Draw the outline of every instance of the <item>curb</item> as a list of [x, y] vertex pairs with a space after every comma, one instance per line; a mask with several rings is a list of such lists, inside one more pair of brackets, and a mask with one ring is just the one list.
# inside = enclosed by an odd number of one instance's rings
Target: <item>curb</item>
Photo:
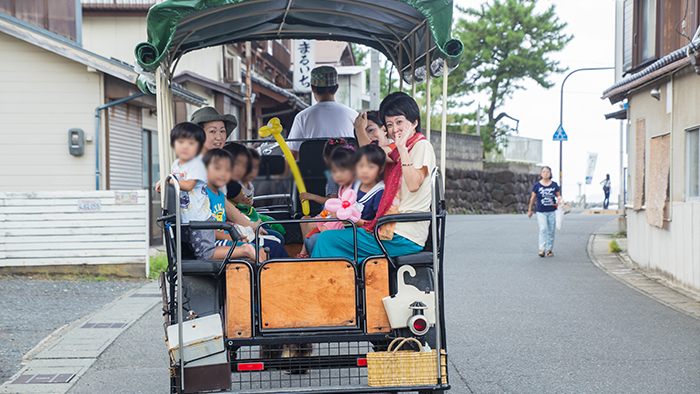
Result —
[[659, 278], [647, 275], [644, 271], [636, 267], [635, 263], [621, 255], [608, 252], [608, 243], [613, 237], [594, 233], [589, 236], [587, 247], [588, 257], [593, 264], [614, 279], [668, 307], [700, 321], [700, 296], [677, 287]]

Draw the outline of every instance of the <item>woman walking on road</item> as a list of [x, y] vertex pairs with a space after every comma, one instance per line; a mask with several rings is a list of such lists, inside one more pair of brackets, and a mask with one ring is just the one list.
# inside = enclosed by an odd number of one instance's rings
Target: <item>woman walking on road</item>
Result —
[[550, 167], [544, 166], [541, 172], [541, 180], [533, 186], [528, 213], [528, 218], [532, 217], [533, 211], [533, 206], [536, 200], [536, 212], [539, 228], [539, 257], [554, 256], [552, 251], [553, 247], [556, 221], [556, 211], [561, 195], [559, 185], [551, 180], [552, 175]]
[[603, 204], [605, 209], [607, 210], [609, 205], [610, 187], [611, 186], [610, 175], [606, 173], [606, 179], [605, 179], [599, 183], [603, 186], [604, 196], [605, 194], [605, 196]]

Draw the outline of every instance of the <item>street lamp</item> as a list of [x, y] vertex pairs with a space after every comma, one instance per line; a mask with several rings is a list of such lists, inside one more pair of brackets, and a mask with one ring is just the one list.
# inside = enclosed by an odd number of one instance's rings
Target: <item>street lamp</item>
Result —
[[[564, 85], [567, 79], [573, 74], [582, 71], [592, 71], [607, 70], [614, 69], [614, 67], [600, 67], [598, 68], [581, 68], [570, 72], [564, 79], [561, 86], [560, 99], [560, 122], [559, 126], [563, 131], [563, 109], [564, 89]], [[563, 196], [563, 172], [562, 167], [563, 140], [560, 140], [559, 170], [559, 182], [560, 192]]]

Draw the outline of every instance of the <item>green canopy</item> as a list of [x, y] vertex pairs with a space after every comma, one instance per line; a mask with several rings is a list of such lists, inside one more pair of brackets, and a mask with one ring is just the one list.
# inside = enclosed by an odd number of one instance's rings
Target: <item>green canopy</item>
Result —
[[405, 81], [412, 82], [411, 59], [415, 60], [416, 80], [425, 78], [425, 56], [429, 39], [431, 67], [431, 75], [440, 75], [445, 60], [449, 68], [457, 67], [464, 45], [458, 40], [450, 38], [453, 7], [453, 0], [167, 0], [154, 6], [148, 11], [147, 22], [148, 42], [138, 44], [134, 51], [139, 65], [146, 71], [153, 72], [164, 61], [170, 63], [184, 53], [203, 48], [230, 43], [263, 40], [286, 39], [310, 39], [354, 42], [374, 48], [381, 52], [401, 70]]

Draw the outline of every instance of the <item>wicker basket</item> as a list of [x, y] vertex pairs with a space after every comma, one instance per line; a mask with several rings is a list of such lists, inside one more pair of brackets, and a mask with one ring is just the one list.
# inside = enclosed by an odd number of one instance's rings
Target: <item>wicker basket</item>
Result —
[[[367, 354], [367, 362], [368, 384], [372, 387], [432, 385], [437, 385], [437, 351], [433, 349], [429, 352], [397, 351], [408, 341], [413, 341], [422, 349], [420, 342], [413, 338], [397, 338], [391, 342], [386, 352], [371, 352]], [[443, 349], [441, 363], [442, 375], [442, 383], [447, 383], [446, 357]], [[393, 347], [397, 342], [401, 342], [395, 348]]]

